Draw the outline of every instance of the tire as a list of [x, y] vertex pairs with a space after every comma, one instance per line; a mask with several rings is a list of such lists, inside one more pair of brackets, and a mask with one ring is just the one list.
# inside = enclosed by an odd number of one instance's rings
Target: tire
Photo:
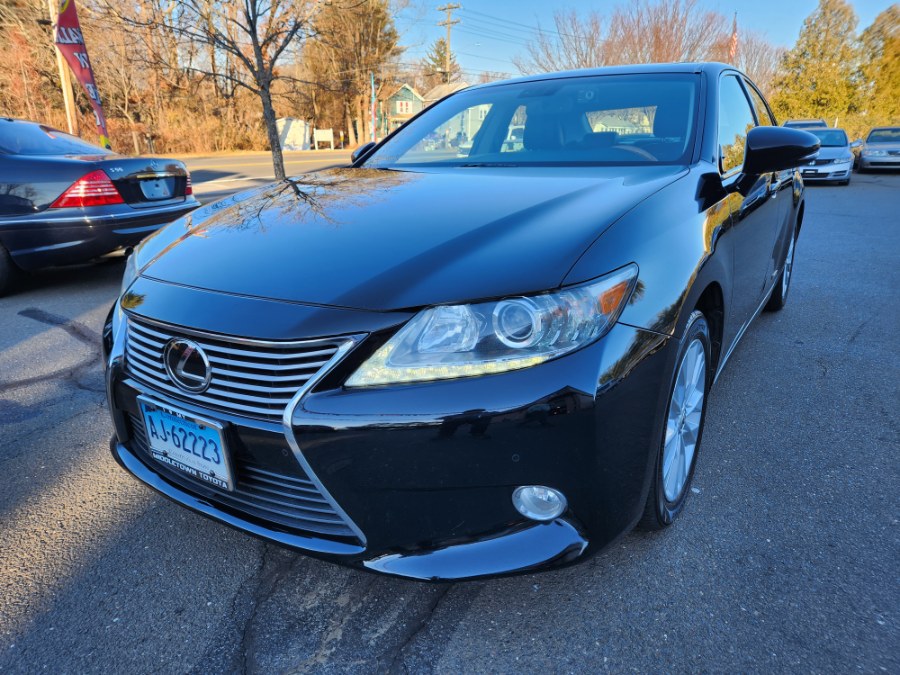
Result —
[[7, 250], [0, 243], [0, 297], [2, 297], [10, 291], [18, 275], [19, 269], [12, 260]]
[[840, 183], [843, 186], [849, 186], [851, 181], [851, 180], [848, 176], [848, 178]]
[[[654, 465], [653, 475], [643, 515], [637, 527], [644, 530], [659, 530], [671, 525], [683, 510], [688, 498], [701, 443], [709, 391], [712, 383], [711, 354], [711, 343], [708, 324], [701, 311], [691, 313], [679, 351], [669, 393], [665, 424]], [[696, 360], [702, 357], [702, 365]]]
[[785, 258], [785, 262], [776, 282], [769, 300], [765, 307], [765, 311], [779, 311], [785, 306], [790, 287], [792, 277], [797, 232], [795, 227], [793, 232], [789, 248]]

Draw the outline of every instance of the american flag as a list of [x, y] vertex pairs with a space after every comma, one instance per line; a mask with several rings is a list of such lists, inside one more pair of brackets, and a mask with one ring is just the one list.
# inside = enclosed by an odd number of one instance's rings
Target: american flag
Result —
[[734, 63], [736, 59], [738, 48], [737, 14], [735, 11], [733, 22], [732, 32], [729, 47], [729, 58], [730, 62]]

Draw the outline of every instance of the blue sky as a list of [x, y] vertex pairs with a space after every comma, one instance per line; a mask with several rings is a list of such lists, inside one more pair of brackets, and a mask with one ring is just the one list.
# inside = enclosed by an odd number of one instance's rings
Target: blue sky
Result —
[[[524, 43], [529, 39], [530, 27], [551, 27], [554, 10], [571, 8], [582, 12], [609, 9], [626, 0], [575, 0], [559, 2], [552, 0], [453, 0], [463, 7], [453, 15], [462, 22], [454, 27], [451, 43], [460, 65], [470, 81], [482, 70], [519, 73], [511, 61], [514, 56], [525, 54]], [[817, 7], [817, 0], [739, 0], [732, 2], [713, 0], [698, 0], [702, 6], [730, 16], [737, 10], [739, 28], [744, 27], [764, 34], [773, 43], [787, 47], [793, 46], [805, 18]], [[445, 34], [445, 29], [436, 25], [445, 16], [435, 9], [444, 4], [444, 0], [415, 0], [398, 18], [398, 26], [403, 34], [403, 44], [409, 48], [404, 61], [419, 61], [433, 41]], [[859, 30], [870, 24], [877, 15], [891, 4], [888, 0], [857, 0], [852, 3], [859, 19]]]

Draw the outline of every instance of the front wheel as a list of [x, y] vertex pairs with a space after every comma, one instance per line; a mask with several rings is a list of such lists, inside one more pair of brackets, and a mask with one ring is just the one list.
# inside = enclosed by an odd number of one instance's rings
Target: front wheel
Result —
[[705, 418], [707, 394], [712, 380], [710, 356], [711, 346], [708, 323], [701, 311], [694, 311], [691, 316], [680, 348], [665, 421], [665, 427], [643, 516], [639, 524], [642, 529], [657, 530], [669, 526], [682, 511], [689, 493], [699, 450]]

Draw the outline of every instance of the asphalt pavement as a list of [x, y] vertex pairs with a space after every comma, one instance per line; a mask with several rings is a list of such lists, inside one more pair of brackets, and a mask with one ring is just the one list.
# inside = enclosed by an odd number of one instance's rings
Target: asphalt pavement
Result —
[[[712, 393], [691, 503], [679, 522], [663, 534], [632, 533], [589, 561], [563, 570], [488, 581], [434, 585], [385, 578], [336, 566], [267, 544], [190, 513], [139, 485], [114, 463], [106, 446], [112, 428], [105, 408], [98, 344], [102, 321], [118, 290], [122, 261], [42, 272], [0, 305], [0, 671], [29, 673], [532, 672], [900, 672], [900, 532], [897, 505], [900, 470], [898, 435], [900, 298], [900, 175], [855, 175], [851, 187], [809, 187], [807, 218], [798, 244], [792, 292], [783, 313], [762, 315], [745, 336]], [[217, 169], [198, 162], [194, 175]]]

